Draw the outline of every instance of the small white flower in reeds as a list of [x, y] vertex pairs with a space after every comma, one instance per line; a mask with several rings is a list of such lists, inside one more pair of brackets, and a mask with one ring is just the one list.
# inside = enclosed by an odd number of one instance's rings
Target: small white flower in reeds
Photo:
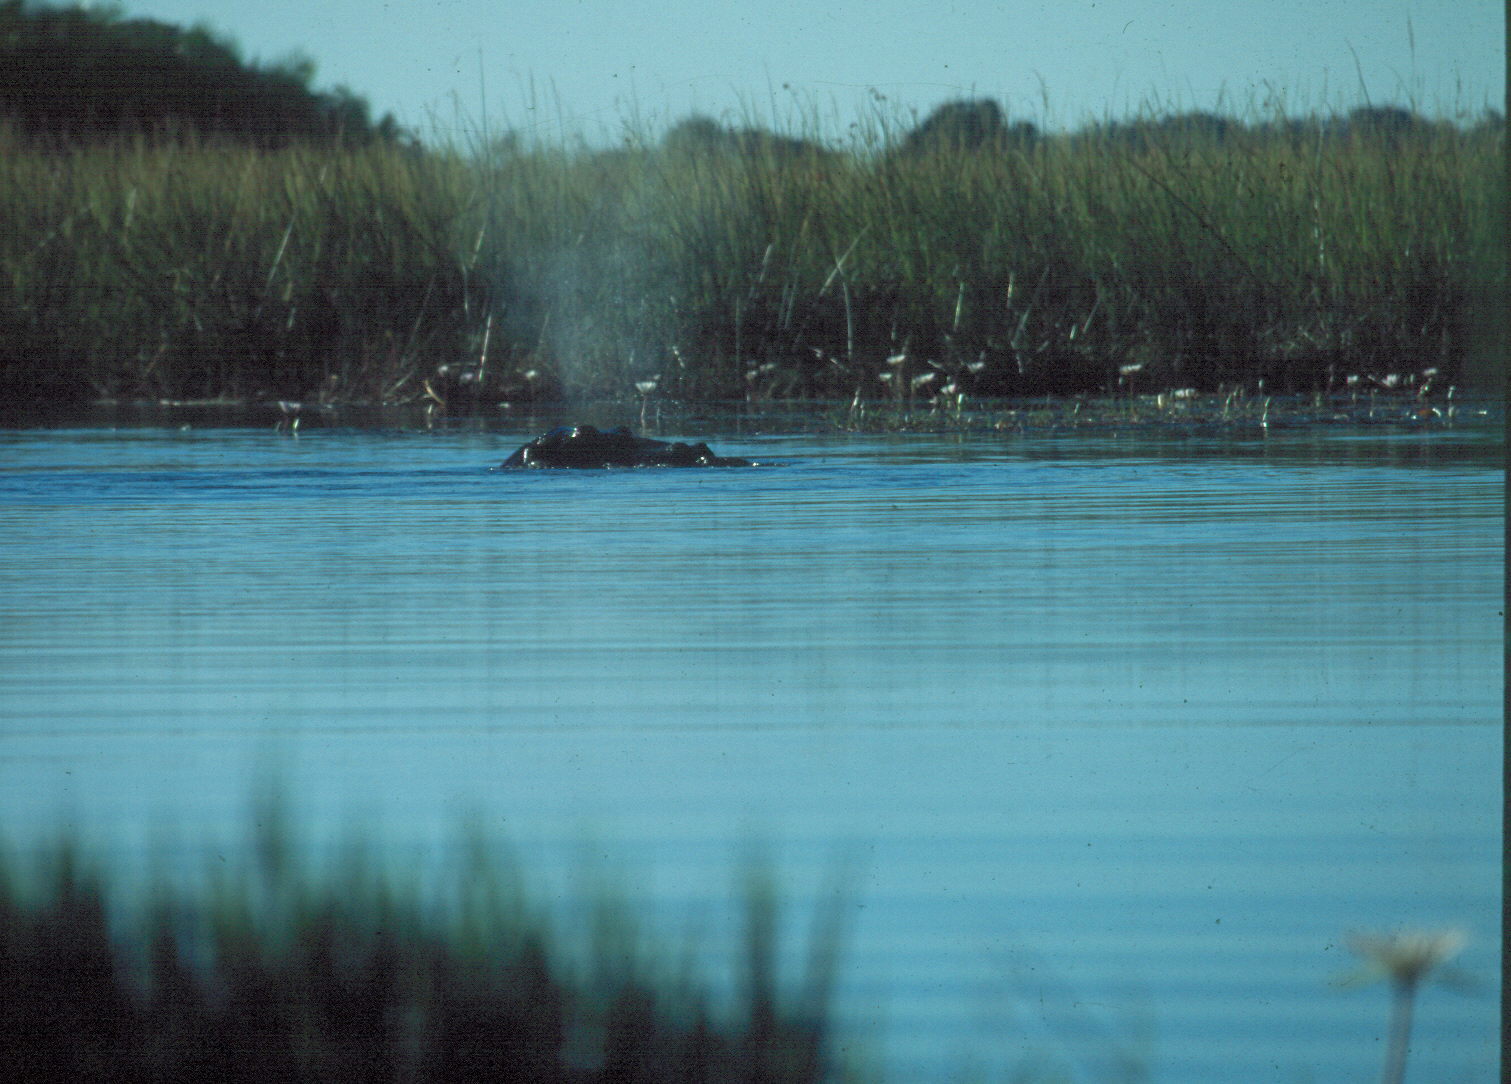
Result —
[[659, 383], [655, 380], [644, 380], [635, 382], [635, 387], [640, 394], [648, 396], [656, 390]]
[[907, 359], [907, 354], [904, 352], [892, 355], [886, 358], [886, 365], [895, 367], [903, 365]]

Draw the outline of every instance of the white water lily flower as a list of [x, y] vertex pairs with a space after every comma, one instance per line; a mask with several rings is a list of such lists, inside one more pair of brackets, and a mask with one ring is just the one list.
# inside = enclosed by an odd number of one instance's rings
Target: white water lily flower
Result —
[[[1468, 939], [1465, 931], [1457, 928], [1438, 931], [1409, 930], [1384, 934], [1360, 933], [1349, 937], [1349, 948], [1365, 960], [1364, 970], [1341, 981], [1340, 985], [1355, 986], [1377, 979], [1389, 979], [1392, 990], [1392, 1005], [1382, 1084], [1404, 1084], [1416, 994], [1423, 980], [1432, 972], [1441, 968], [1461, 951]], [[1472, 982], [1449, 973], [1440, 976], [1458, 985], [1471, 986]]]
[[1375, 979], [1388, 979], [1396, 984], [1411, 987], [1418, 985], [1429, 973], [1458, 955], [1468, 941], [1467, 933], [1459, 928], [1439, 931], [1404, 930], [1385, 934], [1359, 933], [1349, 937], [1349, 948], [1366, 961], [1365, 969], [1351, 985]]

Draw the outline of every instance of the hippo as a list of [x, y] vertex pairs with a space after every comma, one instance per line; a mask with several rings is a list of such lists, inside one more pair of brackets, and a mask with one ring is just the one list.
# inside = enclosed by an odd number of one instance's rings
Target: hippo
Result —
[[550, 468], [590, 468], [663, 466], [674, 467], [710, 466], [719, 467], [753, 466], [751, 462], [742, 458], [717, 456], [703, 443], [666, 442], [634, 435], [626, 426], [604, 432], [590, 426], [561, 426], [553, 429], [520, 448], [500, 466], [505, 469]]

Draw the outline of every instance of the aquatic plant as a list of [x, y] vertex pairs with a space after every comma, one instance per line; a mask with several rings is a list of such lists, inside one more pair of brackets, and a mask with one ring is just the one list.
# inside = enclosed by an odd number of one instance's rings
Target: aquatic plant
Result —
[[1365, 969], [1343, 979], [1340, 985], [1355, 986], [1382, 979], [1391, 983], [1392, 1009], [1386, 1055], [1381, 1079], [1383, 1084], [1400, 1084], [1404, 1081], [1416, 997], [1420, 987], [1435, 971], [1451, 983], [1467, 985], [1463, 976], [1444, 967], [1457, 956], [1467, 942], [1466, 932], [1456, 929], [1437, 931], [1404, 930], [1385, 934], [1363, 933], [1353, 935], [1349, 940], [1350, 949], [1365, 960]]
[[39, 398], [218, 398], [316, 400], [326, 397], [381, 401], [407, 388], [418, 393], [420, 364], [433, 368], [435, 356], [454, 357], [468, 318], [466, 263], [455, 260], [462, 214], [473, 194], [463, 175], [440, 160], [384, 147], [353, 149], [297, 147], [268, 151], [188, 140], [165, 146], [142, 139], [86, 145], [55, 153], [29, 149], [17, 134], [0, 132], [0, 203], [13, 226], [0, 241], [0, 261], [13, 285], [0, 311], [0, 381]]
[[471, 146], [254, 149], [192, 139], [39, 146], [14, 129], [0, 129], [0, 271], [9, 287], [0, 306], [0, 382], [11, 400], [119, 398], [419, 402], [453, 413], [516, 401], [613, 396], [646, 407], [657, 400], [818, 399], [955, 407], [983, 397], [1267, 388], [1269, 392], [1335, 390], [1351, 375], [1439, 370], [1438, 389], [1454, 384], [1494, 345], [1475, 333], [1506, 284], [1502, 228], [1504, 125], [1222, 118], [1157, 113], [1122, 125], [1034, 135], [978, 103], [965, 103], [949, 138], [908, 140], [928, 126], [878, 110], [857, 122], [846, 145], [820, 139], [816, 122], [786, 133], [710, 120], [683, 123], [665, 139], [634, 130], [613, 150], [476, 137]]
[[250, 1080], [760, 1081], [814, 1081], [844, 1077], [830, 1050], [828, 970], [816, 970], [802, 995], [790, 997], [776, 977], [775, 896], [753, 890], [748, 900], [747, 995], [732, 1007], [709, 993], [684, 967], [666, 966], [636, 937], [628, 910], [605, 899], [593, 908], [592, 935], [580, 941], [528, 899], [517, 872], [475, 835], [465, 842], [447, 887], [400, 881], [385, 873], [374, 854], [355, 847], [317, 867], [276, 818], [261, 821], [244, 862], [213, 863], [196, 878], [161, 878], [144, 892], [111, 891], [107, 865], [85, 862], [76, 843], [57, 845], [34, 869], [0, 865], [0, 981], [8, 992], [0, 1011], [0, 1071], [7, 1079]]

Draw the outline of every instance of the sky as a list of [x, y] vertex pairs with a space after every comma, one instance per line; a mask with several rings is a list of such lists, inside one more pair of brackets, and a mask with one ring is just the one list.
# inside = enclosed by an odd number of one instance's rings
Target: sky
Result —
[[628, 130], [651, 136], [692, 112], [838, 139], [863, 116], [905, 121], [953, 98], [994, 97], [1016, 118], [1054, 129], [1145, 112], [1204, 110], [1253, 116], [1345, 110], [1367, 102], [1413, 105], [1428, 115], [1477, 117], [1488, 106], [1506, 106], [1505, 6], [1502, 0], [875, 0], [515, 0], [121, 0], [123, 15], [208, 27], [239, 47], [244, 58], [271, 62], [297, 53], [316, 62], [315, 87], [345, 86], [421, 135], [469, 137], [512, 130], [542, 138], [612, 142]]

